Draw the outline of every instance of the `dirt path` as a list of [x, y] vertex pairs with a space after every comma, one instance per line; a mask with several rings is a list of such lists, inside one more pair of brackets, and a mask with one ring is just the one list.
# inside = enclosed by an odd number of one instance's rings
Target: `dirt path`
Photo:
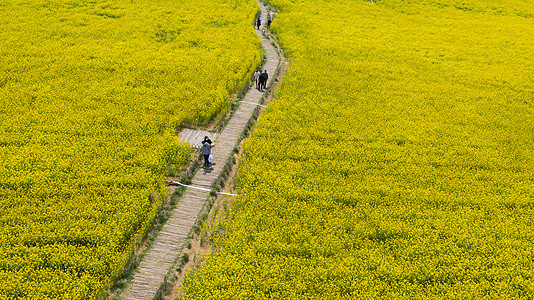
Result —
[[[119, 297], [127, 300], [144, 299], [154, 299], [165, 280], [167, 275], [174, 273], [175, 263], [181, 255], [193, 226], [206, 203], [212, 186], [218, 179], [226, 163], [232, 155], [233, 151], [252, 117], [254, 112], [263, 99], [264, 93], [252, 88], [246, 95], [230, 121], [219, 135], [212, 150], [216, 162], [209, 168], [202, 169], [192, 178], [192, 185], [209, 191], [192, 188], [188, 188], [173, 211], [136, 270], [134, 277], [127, 288]], [[262, 42], [266, 59], [263, 69], [270, 74], [267, 86], [271, 85], [272, 80], [278, 69], [280, 58], [270, 40], [262, 35], [263, 27], [256, 31]], [[267, 19], [267, 9], [259, 2], [264, 25]]]

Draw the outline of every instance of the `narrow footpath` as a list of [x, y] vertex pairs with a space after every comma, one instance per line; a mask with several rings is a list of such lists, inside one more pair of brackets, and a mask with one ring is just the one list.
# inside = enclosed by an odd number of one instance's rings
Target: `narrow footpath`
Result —
[[[141, 300], [154, 299], [158, 290], [164, 281], [165, 276], [174, 265], [175, 260], [179, 257], [189, 234], [209, 196], [209, 191], [187, 188], [184, 194], [159, 233], [137, 269], [133, 278], [127, 289], [120, 295], [120, 299], [131, 300]], [[215, 146], [212, 150], [212, 154], [215, 159], [215, 163], [212, 167], [199, 170], [192, 180], [192, 186], [210, 189], [214, 182], [218, 179], [226, 161], [231, 155], [241, 135], [246, 129], [247, 124], [252, 117], [255, 109], [262, 99], [263, 93], [252, 87], [246, 95], [231, 119], [215, 141]], [[261, 40], [266, 58], [266, 62], [263, 68], [270, 75], [266, 86], [270, 85], [280, 63], [280, 57], [268, 38], [264, 37], [261, 32], [264, 27], [259, 28], [256, 32]], [[261, 17], [264, 24], [268, 18], [267, 8], [258, 0], [261, 11]]]

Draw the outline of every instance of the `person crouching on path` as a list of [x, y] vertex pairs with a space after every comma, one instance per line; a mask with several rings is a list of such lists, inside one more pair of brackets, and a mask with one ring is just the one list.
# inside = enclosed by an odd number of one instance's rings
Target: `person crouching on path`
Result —
[[256, 70], [253, 75], [255, 81], [256, 87], [257, 88], [259, 88], [259, 78], [261, 74], [262, 73], [258, 70]]
[[211, 143], [210, 143], [207, 141], [203, 141], [202, 143], [201, 152], [204, 157], [204, 163], [203, 167], [209, 167], [209, 157], [211, 153]]

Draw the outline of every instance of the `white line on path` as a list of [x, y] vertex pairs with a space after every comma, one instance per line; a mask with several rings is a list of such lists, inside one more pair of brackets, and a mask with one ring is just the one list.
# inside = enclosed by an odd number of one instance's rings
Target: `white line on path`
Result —
[[[199, 187], [191, 185], [187, 185], [179, 182], [173, 181], [165, 181], [165, 183], [172, 185], [178, 185], [194, 189], [210, 192], [212, 191], [211, 189]], [[243, 194], [237, 194], [222, 192], [216, 192], [216, 193], [221, 195], [238, 196], [243, 196]]]
[[249, 104], [262, 107], [263, 108], [267, 107], [266, 106], [258, 104], [258, 103], [249, 102], [245, 101], [239, 101], [242, 103]]

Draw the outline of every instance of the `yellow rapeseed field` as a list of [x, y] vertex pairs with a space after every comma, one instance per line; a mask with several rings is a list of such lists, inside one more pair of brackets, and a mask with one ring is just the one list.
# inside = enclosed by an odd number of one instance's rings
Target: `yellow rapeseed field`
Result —
[[374, 0], [270, 0], [279, 9], [272, 26], [292, 64], [280, 90], [245, 143], [237, 181], [238, 192], [246, 195], [235, 199], [229, 218], [221, 224], [221, 232], [212, 238], [215, 248], [199, 271], [190, 274], [184, 285], [190, 299], [534, 299], [534, 2], [521, 0]]
[[165, 192], [162, 179], [168, 164], [183, 164], [191, 159], [191, 147], [177, 142], [174, 133], [181, 125], [207, 124], [219, 111], [228, 107], [230, 94], [245, 83], [261, 59], [261, 45], [251, 25], [258, 8], [254, 0], [92, 0], [0, 0], [0, 299], [100, 299], [121, 272], [136, 243], [145, 233], [159, 208]]

